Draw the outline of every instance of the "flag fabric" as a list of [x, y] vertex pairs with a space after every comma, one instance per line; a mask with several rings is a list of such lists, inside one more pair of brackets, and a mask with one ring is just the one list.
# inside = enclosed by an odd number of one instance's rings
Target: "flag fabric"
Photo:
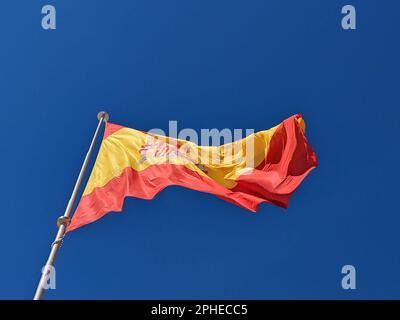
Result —
[[176, 185], [212, 194], [248, 210], [255, 212], [262, 201], [286, 208], [292, 194], [309, 172], [318, 165], [315, 153], [305, 137], [305, 124], [301, 115], [297, 114], [285, 120], [280, 124], [270, 129], [252, 134], [240, 140], [218, 146], [199, 146], [192, 142], [149, 133], [110, 123], [106, 123], [104, 135], [97, 158], [85, 189], [67, 230], [67, 232], [97, 220], [108, 213], [122, 211], [124, 200], [127, 196], [147, 199], [151, 199], [167, 186]]

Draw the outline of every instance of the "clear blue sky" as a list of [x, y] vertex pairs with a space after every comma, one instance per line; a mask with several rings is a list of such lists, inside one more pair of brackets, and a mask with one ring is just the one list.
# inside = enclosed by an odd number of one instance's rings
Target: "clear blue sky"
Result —
[[[256, 215], [212, 196], [179, 187], [166, 188], [155, 200], [127, 199], [123, 213], [108, 215], [95, 223], [68, 234], [57, 260], [57, 289], [46, 293], [48, 299], [96, 299], [255, 298], [400, 298], [399, 215], [398, 205], [400, 104], [399, 100], [400, 4], [394, 1], [283, 1], [227, 1], [140, 0], [136, 1], [7, 1], [1, 2], [0, 41], [1, 170], [0, 298], [31, 299], [56, 231], [55, 220], [63, 212], [97, 122], [96, 113], [105, 108], [110, 114], [112, 122], [143, 130], [154, 128], [168, 129], [168, 120], [177, 120], [179, 128], [242, 128], [267, 129], [293, 114], [302, 113], [307, 123], [307, 135], [318, 156], [319, 167], [310, 174], [295, 193], [287, 210], [264, 204]], [[357, 8], [357, 31], [344, 31], [341, 27], [341, 7], [349, 2]], [[45, 32], [41, 27], [41, 6], [52, 3], [57, 8], [57, 30]], [[351, 264], [357, 268], [357, 290], [341, 290], [341, 266]]]

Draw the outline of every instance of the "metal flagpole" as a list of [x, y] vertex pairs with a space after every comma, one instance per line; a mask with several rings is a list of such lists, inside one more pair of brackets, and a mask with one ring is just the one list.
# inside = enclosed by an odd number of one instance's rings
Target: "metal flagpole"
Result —
[[95, 143], [98, 136], [101, 125], [103, 121], [107, 122], [110, 116], [105, 112], [103, 111], [98, 113], [97, 117], [99, 121], [88, 151], [85, 158], [78, 177], [73, 190], [72, 194], [70, 198], [63, 216], [60, 216], [57, 220], [58, 231], [55, 240], [52, 244], [50, 253], [47, 261], [42, 271], [42, 274], [33, 300], [41, 300], [44, 294], [45, 286], [46, 285], [55, 262], [56, 256], [61, 245], [68, 225], [70, 221], [70, 217], [73, 206], [80, 186], [85, 172], [90, 159], [91, 154]]

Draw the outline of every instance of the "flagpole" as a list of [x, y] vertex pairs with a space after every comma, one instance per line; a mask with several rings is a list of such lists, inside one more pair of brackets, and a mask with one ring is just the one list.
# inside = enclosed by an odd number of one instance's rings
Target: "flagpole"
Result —
[[34, 300], [42, 300], [44, 295], [45, 287], [53, 267], [59, 249], [63, 241], [64, 236], [68, 225], [70, 221], [71, 212], [85, 172], [88, 165], [93, 148], [99, 134], [100, 128], [102, 123], [108, 121], [109, 115], [103, 111], [98, 113], [97, 117], [99, 121], [95, 132], [92, 139], [90, 146], [86, 155], [78, 177], [63, 216], [60, 216], [57, 220], [58, 231], [55, 240], [52, 244], [50, 253], [47, 262], [43, 268], [41, 277], [37, 288], [35, 293]]

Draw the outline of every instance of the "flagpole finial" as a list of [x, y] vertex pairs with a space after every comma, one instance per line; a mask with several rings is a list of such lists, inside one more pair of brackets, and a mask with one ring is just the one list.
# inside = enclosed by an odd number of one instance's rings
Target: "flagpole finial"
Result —
[[98, 120], [99, 120], [103, 119], [106, 123], [109, 119], [109, 114], [107, 112], [103, 111], [102, 111], [100, 112], [99, 112], [97, 116]]

